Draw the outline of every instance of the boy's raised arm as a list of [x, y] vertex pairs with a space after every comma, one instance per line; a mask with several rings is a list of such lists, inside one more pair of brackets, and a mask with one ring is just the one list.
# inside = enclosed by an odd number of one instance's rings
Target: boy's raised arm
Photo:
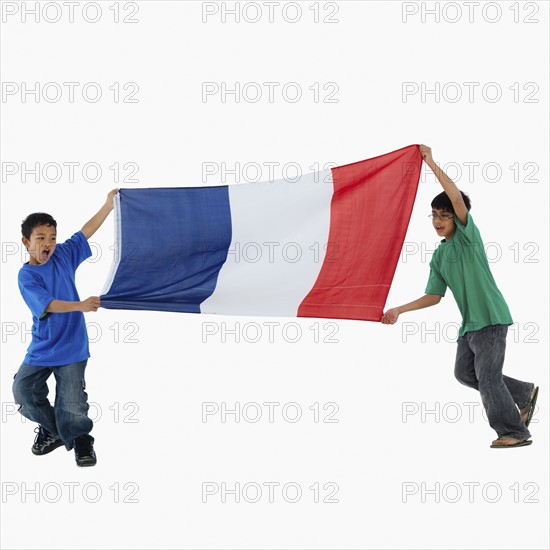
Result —
[[434, 173], [451, 201], [455, 212], [462, 225], [465, 226], [467, 222], [467, 215], [468, 211], [465, 204], [461, 193], [457, 186], [437, 164], [433, 160], [431, 148], [423, 144], [419, 146], [419, 150], [423, 158], [426, 163]]
[[88, 240], [99, 228], [113, 209], [113, 200], [114, 196], [118, 193], [118, 188], [117, 188], [110, 191], [104, 204], [100, 209], [89, 221], [85, 223], [81, 230]]

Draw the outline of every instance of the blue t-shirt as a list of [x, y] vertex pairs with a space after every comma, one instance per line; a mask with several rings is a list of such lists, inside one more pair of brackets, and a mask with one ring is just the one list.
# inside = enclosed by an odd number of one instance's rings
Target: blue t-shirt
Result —
[[19, 272], [18, 281], [20, 291], [33, 316], [32, 340], [24, 360], [24, 364], [48, 367], [59, 366], [82, 361], [90, 357], [87, 332], [83, 313], [78, 311], [59, 313], [45, 311], [50, 302], [55, 299], [66, 301], [80, 301], [75, 282], [75, 271], [84, 260], [92, 255], [88, 241], [81, 230], [63, 243], [57, 245], [47, 264], [39, 265], [24, 264]]

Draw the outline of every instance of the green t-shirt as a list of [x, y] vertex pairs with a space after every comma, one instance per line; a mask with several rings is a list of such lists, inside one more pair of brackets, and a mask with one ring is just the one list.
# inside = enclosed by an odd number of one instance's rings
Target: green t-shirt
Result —
[[510, 325], [513, 321], [507, 305], [495, 282], [489, 266], [480, 233], [468, 211], [467, 223], [465, 227], [455, 215], [456, 231], [448, 241], [442, 240], [435, 252], [430, 263], [430, 274], [425, 293], [444, 296], [447, 286], [451, 289], [463, 319], [459, 332], [459, 337], [470, 331], [478, 330], [486, 326], [499, 324]]

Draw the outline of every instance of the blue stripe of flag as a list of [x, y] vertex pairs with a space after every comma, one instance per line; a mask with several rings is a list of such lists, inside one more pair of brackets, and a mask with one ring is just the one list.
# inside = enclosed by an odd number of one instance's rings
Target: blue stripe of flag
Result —
[[[200, 313], [200, 304], [212, 294], [216, 286], [219, 272], [226, 260], [232, 236], [228, 186], [216, 187], [133, 189], [120, 189], [121, 227], [121, 257], [115, 277], [107, 294], [101, 297], [102, 306], [108, 308], [151, 309], [192, 313]], [[167, 293], [171, 296], [169, 302], [163, 299]]]

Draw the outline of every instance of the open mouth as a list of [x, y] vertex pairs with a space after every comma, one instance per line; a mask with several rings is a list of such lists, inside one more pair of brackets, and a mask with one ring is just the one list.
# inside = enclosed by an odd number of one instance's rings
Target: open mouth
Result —
[[42, 261], [46, 261], [49, 257], [49, 253], [50, 254], [48, 250], [43, 250], [41, 253], [41, 257]]

